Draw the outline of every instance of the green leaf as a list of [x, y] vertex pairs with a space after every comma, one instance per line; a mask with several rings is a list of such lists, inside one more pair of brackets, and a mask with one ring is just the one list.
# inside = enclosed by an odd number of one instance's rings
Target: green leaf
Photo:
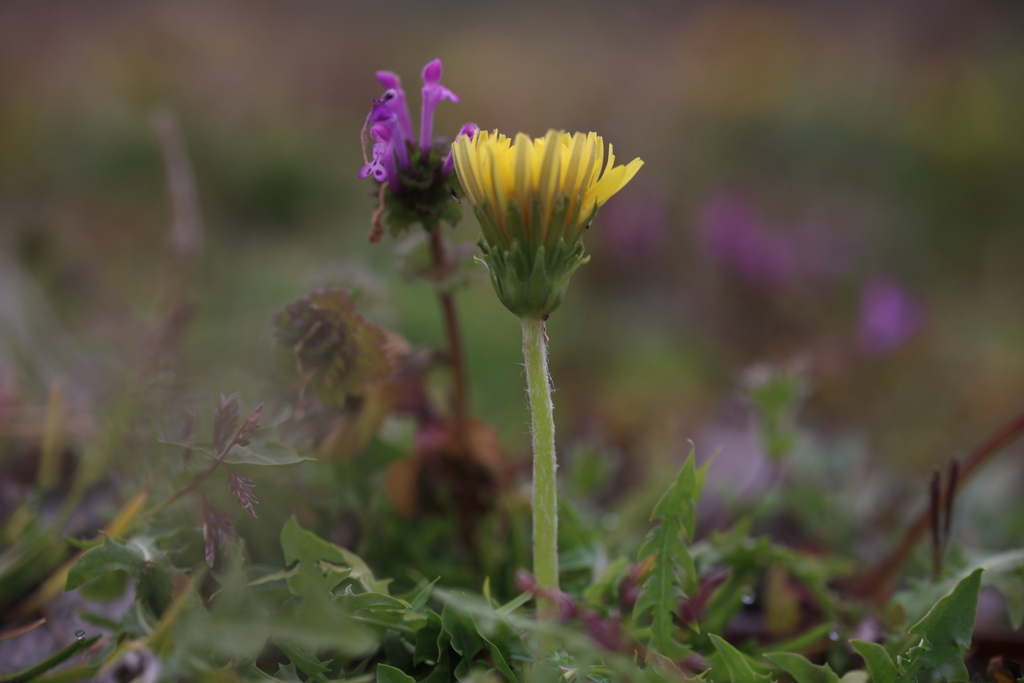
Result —
[[450, 683], [453, 674], [450, 661], [449, 648], [445, 645], [442, 650], [439, 658], [431, 673], [426, 677], [419, 682], [421, 683]]
[[69, 570], [64, 590], [70, 591], [111, 572], [124, 571], [139, 582], [138, 590], [141, 595], [152, 595], [156, 600], [159, 612], [169, 603], [173, 593], [173, 578], [176, 572], [162, 551], [158, 549], [151, 538], [135, 538], [123, 543], [104, 536], [104, 543], [83, 553]]
[[438, 577], [420, 589], [410, 602], [407, 611], [412, 612], [417, 612], [425, 606], [430, 596], [432, 590], [438, 581], [440, 577]]
[[696, 470], [694, 451], [691, 445], [691, 452], [676, 479], [656, 505], [651, 519], [661, 518], [661, 523], [651, 531], [638, 554], [641, 559], [654, 555], [654, 560], [634, 609], [634, 619], [653, 611], [650, 647], [671, 659], [680, 652], [680, 646], [673, 640], [674, 620], [680, 600], [696, 588], [696, 572], [693, 561], [683, 540], [693, 537], [696, 517], [696, 499], [704, 472]]
[[108, 630], [115, 633], [121, 628], [118, 622], [101, 615], [80, 607], [77, 611], [78, 616], [86, 622], [97, 627]]
[[379, 634], [324, 604], [304, 605], [297, 612], [269, 620], [236, 616], [204, 619], [194, 622], [188, 630], [175, 636], [181, 645], [206, 649], [237, 660], [254, 658], [271, 638], [301, 647], [304, 652], [339, 651], [349, 657], [366, 656], [379, 642]]
[[366, 591], [389, 595], [388, 586], [392, 579], [376, 580], [366, 563], [356, 554], [322, 539], [314, 533], [302, 528], [294, 517], [287, 521], [282, 529], [280, 540], [286, 563], [290, 565], [296, 561], [312, 564], [321, 561], [345, 565], [353, 570], [351, 576], [359, 581]]
[[[509, 626], [492, 611], [493, 619], [486, 615], [471, 615], [460, 611], [446, 603], [442, 612], [442, 623], [444, 630], [450, 635], [452, 648], [464, 658], [456, 668], [456, 676], [461, 680], [469, 675], [473, 660], [482, 649], [486, 648], [490, 654], [495, 668], [511, 683], [517, 683], [517, 679], [506, 661], [513, 656], [524, 660], [523, 655], [514, 649], [517, 644], [521, 650], [521, 639]], [[510, 643], [509, 636], [517, 642]]]
[[87, 550], [100, 545], [103, 543], [102, 537], [90, 539], [79, 539], [65, 535], [63, 537], [64, 541], [76, 549]]
[[495, 667], [506, 679], [510, 683], [517, 683], [517, 679], [509, 667], [501, 650], [495, 643], [485, 639], [485, 643], [491, 656]]
[[471, 661], [485, 646], [484, 639], [480, 636], [475, 625], [470, 617], [446, 604], [442, 611], [442, 623], [444, 630], [451, 636], [451, 644], [454, 650], [465, 658]]
[[506, 615], [511, 614], [516, 610], [534, 598], [532, 592], [523, 592], [500, 607], [496, 609], [496, 614], [501, 615]]
[[419, 664], [427, 660], [439, 662], [442, 650], [446, 649], [446, 645], [441, 640], [443, 636], [442, 618], [433, 611], [427, 613], [427, 621], [423, 627], [418, 630], [415, 635], [415, 646], [413, 656], [414, 664]]
[[329, 679], [323, 674], [329, 673], [329, 667], [324, 664], [317, 658], [303, 651], [298, 645], [282, 640], [275, 640], [276, 644], [287, 657], [294, 666], [308, 676], [317, 681], [325, 681]]
[[68, 660], [82, 650], [92, 646], [101, 637], [97, 635], [87, 639], [78, 640], [47, 658], [35, 664], [20, 670], [0, 675], [0, 683], [25, 683], [38, 677], [42, 674]]
[[895, 683], [900, 677], [899, 671], [884, 647], [876, 643], [851, 639], [850, 644], [859, 655], [864, 659], [865, 665], [871, 677], [872, 683]]
[[953, 592], [939, 600], [920, 622], [914, 625], [908, 632], [922, 638], [921, 643], [909, 650], [906, 656], [908, 675], [914, 675], [926, 666], [937, 668], [951, 666], [953, 674], [947, 677], [951, 683], [959, 681], [968, 682], [969, 675], [963, 660], [963, 650], [969, 648], [974, 629], [978, 599], [981, 586], [981, 577], [983, 570], [979, 568], [958, 583]]
[[311, 457], [302, 455], [290, 446], [272, 439], [267, 435], [260, 436], [263, 430], [258, 430], [247, 446], [235, 445], [222, 460], [227, 464], [245, 464], [261, 466], [281, 466], [292, 465], [315, 459]]
[[364, 609], [372, 611], [378, 611], [382, 610], [403, 612], [407, 611], [409, 604], [404, 601], [385, 594], [368, 592], [356, 594], [349, 587], [341, 597], [345, 609], [354, 612]]
[[349, 585], [343, 594], [334, 598], [334, 602], [343, 614], [353, 616], [365, 623], [388, 628], [411, 631], [411, 627], [406, 620], [408, 603], [393, 597], [377, 593], [353, 593]]
[[105, 536], [103, 544], [85, 552], [72, 566], [68, 573], [65, 586], [65, 591], [73, 590], [108, 573], [119, 571], [125, 571], [137, 580], [144, 577], [146, 556], [135, 543], [128, 544], [114, 541]]
[[111, 602], [122, 596], [127, 586], [128, 574], [120, 570], [104, 574], [83, 585], [80, 590], [80, 595], [87, 600], [106, 603]]
[[601, 604], [607, 595], [617, 600], [618, 587], [629, 572], [631, 567], [629, 560], [626, 556], [619, 556], [608, 564], [597, 579], [583, 590], [583, 597], [586, 602], [593, 604]]
[[217, 456], [213, 444], [209, 442], [186, 443], [169, 440], [157, 440], [163, 444], [183, 447], [204, 455], [211, 460], [222, 461], [227, 464], [242, 464], [260, 466], [288, 466], [316, 459], [312, 457], [299, 454], [295, 449], [279, 441], [274, 437], [276, 430], [271, 427], [263, 427], [255, 432], [246, 446], [234, 445], [222, 459]]
[[411, 652], [409, 651], [407, 643], [399, 633], [393, 630], [388, 630], [384, 632], [382, 640], [382, 648], [385, 655], [385, 661], [390, 665], [405, 671], [414, 669], [414, 664]]
[[777, 653], [764, 655], [768, 661], [787, 672], [793, 678], [796, 683], [839, 683], [839, 678], [828, 665], [818, 666], [813, 664], [801, 655], [794, 653]]
[[769, 676], [757, 673], [752, 669], [745, 655], [720, 637], [714, 634], [709, 634], [711, 640], [727, 669], [729, 674], [729, 678], [732, 683], [766, 683], [772, 680]]
[[1013, 630], [1019, 630], [1024, 622], [1024, 569], [1020, 568], [1011, 572], [1005, 572], [995, 577], [986, 577], [989, 583], [995, 587], [1004, 595], [1008, 618]]
[[396, 668], [383, 664], [378, 664], [377, 669], [377, 679], [378, 683], [415, 683], [415, 679]]
[[288, 663], [290, 664], [279, 664], [277, 679], [272, 680], [280, 680], [289, 683], [303, 683], [297, 672], [295, 664]]

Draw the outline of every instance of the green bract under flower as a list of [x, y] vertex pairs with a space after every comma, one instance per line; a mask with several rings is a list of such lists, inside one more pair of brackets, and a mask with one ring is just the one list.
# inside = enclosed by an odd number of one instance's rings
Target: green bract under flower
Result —
[[571, 274], [585, 261], [582, 234], [597, 213], [598, 208], [629, 182], [643, 163], [639, 158], [618, 167], [610, 144], [605, 164], [603, 139], [594, 133], [572, 135], [551, 129], [544, 138], [531, 139], [522, 133], [512, 139], [497, 133], [478, 132], [474, 137], [459, 136], [453, 145], [453, 159], [463, 190], [473, 207], [482, 229], [481, 247], [495, 290], [503, 304], [517, 316], [545, 317], [559, 306]]

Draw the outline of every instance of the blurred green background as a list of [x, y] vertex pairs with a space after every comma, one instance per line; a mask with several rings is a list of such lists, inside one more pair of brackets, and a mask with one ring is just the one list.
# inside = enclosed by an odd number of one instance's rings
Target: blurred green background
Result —
[[[269, 319], [283, 304], [319, 286], [360, 286], [366, 316], [421, 346], [441, 346], [443, 336], [433, 292], [422, 282], [404, 282], [395, 272], [395, 243], [367, 244], [374, 189], [355, 175], [362, 162], [359, 134], [382, 68], [400, 73], [418, 119], [419, 70], [432, 57], [444, 60], [444, 81], [463, 101], [439, 106], [434, 131], [451, 137], [463, 122], [540, 136], [549, 128], [600, 132], [624, 162], [639, 156], [646, 164], [632, 184], [604, 208], [587, 236], [593, 260], [576, 275], [550, 329], [560, 449], [583, 443], [611, 444], [624, 459], [660, 437], [716, 445], [715, 429], [735, 427], [736, 388], [753, 363], [803, 363], [812, 391], [800, 421], [826, 435], [854, 435], [875, 463], [916, 472], [964, 451], [1024, 404], [1024, 4], [1010, 3], [665, 2], [517, 4], [466, 3], [204, 2], [3, 2], [0, 10], [0, 388], [42, 407], [53, 379], [64, 378], [70, 402], [95, 416], [143, 332], [160, 320], [157, 289], [173, 210], [151, 116], [160, 107], [177, 115], [195, 173], [204, 225], [201, 261], [193, 282], [199, 302], [179, 380], [197, 405], [212, 406], [217, 393], [243, 392], [243, 409], [267, 395], [274, 352]], [[528, 444], [518, 325], [482, 280], [457, 296], [468, 352], [474, 413], [497, 425], [509, 453], [524, 457]], [[470, 215], [448, 238], [473, 242], [478, 227]]]

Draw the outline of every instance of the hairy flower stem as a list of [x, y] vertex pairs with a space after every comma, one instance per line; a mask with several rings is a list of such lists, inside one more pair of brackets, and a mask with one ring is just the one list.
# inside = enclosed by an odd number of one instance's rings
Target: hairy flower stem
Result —
[[[438, 296], [443, 315], [449, 353], [449, 359], [453, 376], [453, 395], [452, 406], [459, 442], [464, 456], [468, 457], [468, 441], [466, 431], [467, 397], [465, 359], [454, 301], [451, 292], [438, 288]], [[440, 227], [428, 231], [430, 252], [434, 269], [440, 273], [444, 272], [449, 266], [441, 238]]]
[[[553, 408], [547, 358], [547, 340], [545, 323], [541, 318], [520, 317], [523, 336], [523, 350], [527, 379], [527, 385], [532, 424], [533, 468], [533, 540], [534, 574], [539, 587], [557, 595], [558, 589], [556, 458], [554, 435]], [[552, 616], [557, 608], [551, 598], [538, 598], [538, 608], [542, 615]]]

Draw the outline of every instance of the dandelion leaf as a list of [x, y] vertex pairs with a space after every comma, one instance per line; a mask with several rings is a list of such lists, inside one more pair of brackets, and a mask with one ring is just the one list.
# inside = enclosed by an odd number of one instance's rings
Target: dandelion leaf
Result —
[[840, 679], [827, 664], [820, 666], [813, 664], [803, 656], [795, 653], [774, 653], [765, 655], [765, 659], [783, 670], [791, 676], [796, 683], [839, 683]]
[[634, 618], [638, 618], [651, 611], [652, 617], [650, 647], [669, 658], [679, 654], [681, 648], [673, 639], [674, 617], [678, 610], [679, 601], [696, 588], [696, 569], [684, 541], [694, 535], [696, 500], [705, 471], [696, 469], [693, 447], [678, 476], [656, 505], [651, 519], [661, 519], [660, 523], [651, 531], [638, 554], [641, 559], [653, 556], [653, 562], [634, 609]]
[[901, 660], [906, 662], [905, 668], [912, 675], [928, 667], [951, 670], [951, 674], [946, 676], [950, 682], [969, 681], [969, 675], [963, 660], [963, 651], [970, 647], [974, 626], [983, 570], [979, 568], [958, 583], [952, 592], [939, 600], [925, 616], [909, 630], [910, 634], [921, 636], [920, 644], [911, 648]]
[[[730, 683], [771, 683], [772, 679], [767, 675], [755, 672], [751, 666], [746, 656], [719, 636], [710, 633], [710, 638], [721, 660], [728, 672]], [[715, 676], [714, 680], [725, 680], [719, 676]]]

